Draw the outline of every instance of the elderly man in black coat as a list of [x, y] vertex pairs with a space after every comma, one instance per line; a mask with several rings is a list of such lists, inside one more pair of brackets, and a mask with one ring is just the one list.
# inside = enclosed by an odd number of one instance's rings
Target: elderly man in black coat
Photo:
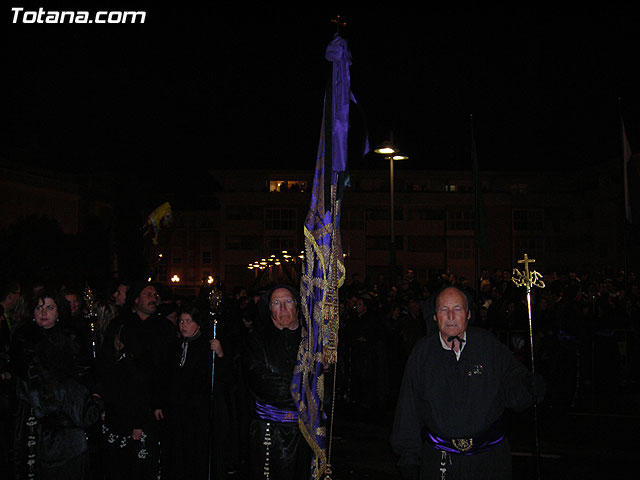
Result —
[[297, 293], [291, 286], [278, 286], [271, 289], [262, 299], [269, 315], [248, 337], [246, 357], [247, 379], [249, 391], [255, 402], [254, 415], [249, 427], [250, 479], [267, 478], [282, 480], [296, 480], [308, 477], [310, 469], [310, 450], [298, 427], [297, 418], [297, 410], [290, 389], [301, 337], [301, 328], [298, 316], [298, 304], [299, 298]]
[[537, 392], [528, 371], [494, 335], [480, 328], [468, 327], [470, 313], [467, 299], [463, 292], [452, 286], [443, 290], [437, 297], [435, 319], [438, 324], [439, 334], [422, 338], [415, 346], [408, 360], [398, 401], [391, 440], [393, 448], [400, 456], [398, 465], [404, 479], [509, 479], [512, 475], [510, 450], [501, 419], [505, 408], [522, 410], [532, 405]]

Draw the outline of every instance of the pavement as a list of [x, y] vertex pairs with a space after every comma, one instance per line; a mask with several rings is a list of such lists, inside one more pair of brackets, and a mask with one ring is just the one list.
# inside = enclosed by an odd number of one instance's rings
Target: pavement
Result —
[[[626, 479], [635, 468], [639, 445], [638, 434], [640, 430], [640, 383], [626, 385], [607, 392], [593, 392], [588, 385], [581, 388], [570, 407], [559, 410], [543, 404], [518, 414], [512, 413], [506, 415], [508, 435], [513, 455], [513, 480], [557, 480]], [[396, 466], [397, 459], [389, 444], [393, 414], [391, 409], [373, 414], [353, 406], [337, 403], [335, 410], [335, 418], [330, 445], [331, 480], [365, 479], [370, 480], [393, 480], [400, 479]], [[246, 474], [240, 470], [226, 479], [246, 480]], [[8, 478], [6, 465], [0, 465], [0, 478]]]

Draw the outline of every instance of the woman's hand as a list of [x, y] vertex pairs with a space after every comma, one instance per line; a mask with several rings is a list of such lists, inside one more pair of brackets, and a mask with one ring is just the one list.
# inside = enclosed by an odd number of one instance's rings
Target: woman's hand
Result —
[[224, 354], [220, 341], [214, 338], [210, 341], [211, 349], [215, 352], [218, 357], [222, 357], [225, 355]]

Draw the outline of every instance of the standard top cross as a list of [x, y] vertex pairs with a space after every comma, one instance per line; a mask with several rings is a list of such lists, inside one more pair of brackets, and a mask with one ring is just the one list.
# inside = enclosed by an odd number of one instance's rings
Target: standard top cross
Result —
[[346, 22], [341, 20], [341, 16], [340, 15], [336, 15], [338, 16], [334, 19], [331, 19], [331, 23], [335, 23], [336, 25], [338, 35], [340, 32], [341, 28], [346, 27]]
[[513, 275], [512, 280], [518, 287], [525, 286], [528, 292], [532, 286], [536, 286], [543, 289], [546, 286], [542, 280], [542, 275], [535, 271], [529, 271], [529, 263], [535, 263], [535, 259], [529, 259], [527, 254], [525, 252], [523, 260], [518, 260], [519, 265], [520, 264], [524, 263], [525, 267], [525, 272], [523, 273], [517, 269], [513, 269]]

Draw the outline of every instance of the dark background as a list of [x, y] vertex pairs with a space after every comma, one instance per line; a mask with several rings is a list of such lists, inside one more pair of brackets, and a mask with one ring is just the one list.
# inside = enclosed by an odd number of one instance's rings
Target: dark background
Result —
[[9, 122], [2, 153], [3, 160], [84, 172], [116, 171], [175, 179], [204, 169], [249, 166], [313, 169], [321, 119], [323, 92], [330, 65], [323, 52], [337, 29], [330, 21], [338, 14], [348, 23], [343, 32], [352, 52], [352, 89], [364, 115], [353, 109], [350, 167], [387, 167], [370, 156], [360, 157], [365, 124], [373, 147], [393, 133], [395, 142], [412, 158], [403, 168], [469, 168], [470, 117], [472, 113], [481, 169], [578, 168], [620, 155], [620, 112], [624, 117], [633, 152], [640, 150], [640, 109], [637, 29], [640, 17], [621, 13], [617, 15], [571, 15], [531, 9], [506, 13], [443, 8], [424, 15], [400, 8], [339, 10], [325, 7], [303, 14], [275, 6], [255, 9], [249, 4], [239, 7], [152, 7], [149, 1], [110, 4], [55, 2], [10, 5], [49, 10], [147, 10], [145, 25], [75, 25], [13, 24], [10, 6], [6, 7], [5, 75]]

